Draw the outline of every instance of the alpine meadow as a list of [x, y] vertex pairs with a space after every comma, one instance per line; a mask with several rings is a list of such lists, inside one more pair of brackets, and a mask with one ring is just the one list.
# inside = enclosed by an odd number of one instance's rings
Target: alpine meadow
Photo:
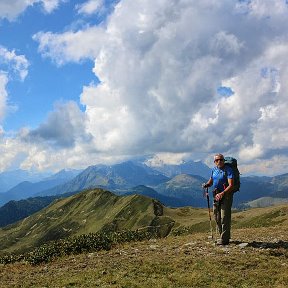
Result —
[[287, 30], [288, 0], [168, 0], [0, 0], [0, 287], [49, 287], [182, 288], [195, 287], [236, 288], [288, 288], [288, 81], [288, 34]]

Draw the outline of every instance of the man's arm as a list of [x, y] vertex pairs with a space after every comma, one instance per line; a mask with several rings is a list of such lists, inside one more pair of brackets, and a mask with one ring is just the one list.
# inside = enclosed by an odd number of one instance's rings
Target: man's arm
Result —
[[225, 194], [226, 193], [231, 193], [229, 192], [233, 191], [233, 187], [234, 183], [233, 178], [229, 178], [227, 179], [228, 181], [228, 186], [226, 187], [225, 188], [222, 192], [215, 195], [215, 200], [218, 201], [222, 199], [222, 198]]

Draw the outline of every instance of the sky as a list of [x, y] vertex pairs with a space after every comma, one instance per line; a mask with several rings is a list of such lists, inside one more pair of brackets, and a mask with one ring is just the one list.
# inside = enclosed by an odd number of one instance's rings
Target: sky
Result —
[[237, 158], [241, 174], [247, 175], [278, 175], [288, 172], [288, 127], [287, 123], [288, 107], [288, 34], [287, 29], [288, 1], [282, 0], [114, 0], [0, 0], [0, 172], [17, 169], [47, 171], [56, 171], [66, 168], [85, 168], [89, 165], [115, 163], [145, 155], [155, 166], [160, 160], [166, 163], [178, 163], [184, 160], [200, 160], [212, 167], [214, 153], [221, 153]]

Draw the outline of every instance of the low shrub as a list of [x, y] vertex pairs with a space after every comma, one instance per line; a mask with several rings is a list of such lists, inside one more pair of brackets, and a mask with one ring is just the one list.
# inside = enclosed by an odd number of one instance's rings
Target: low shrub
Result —
[[125, 231], [108, 233], [104, 232], [93, 233], [87, 234], [83, 234], [79, 236], [49, 242], [49, 243], [42, 245], [29, 252], [22, 254], [13, 254], [7, 255], [0, 257], [0, 264], [6, 264], [13, 263], [21, 261], [25, 261], [33, 265], [49, 262], [58, 257], [69, 255], [74, 255], [83, 253], [92, 252], [103, 250], [110, 250], [112, 246], [119, 243], [148, 240], [148, 239], [158, 237], [152, 233], [145, 230], [140, 230], [130, 231]]

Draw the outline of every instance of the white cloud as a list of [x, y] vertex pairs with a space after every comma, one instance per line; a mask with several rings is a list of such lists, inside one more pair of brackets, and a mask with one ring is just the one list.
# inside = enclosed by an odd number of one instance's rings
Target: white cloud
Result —
[[183, 158], [184, 160], [187, 156], [189, 159], [189, 155], [188, 155], [184, 153], [176, 153], [178, 154], [172, 153], [158, 153], [147, 159], [145, 163], [146, 164], [149, 166], [153, 167], [162, 166], [163, 164], [170, 165], [178, 165], [182, 163], [183, 163]]
[[252, 159], [256, 159], [262, 156], [263, 154], [263, 146], [262, 148], [260, 144], [254, 144], [256, 145], [248, 146], [244, 146], [240, 152], [239, 155], [240, 159], [244, 160], [245, 161], [251, 161]]
[[52, 146], [59, 147], [74, 147], [78, 141], [83, 142], [89, 141], [89, 135], [85, 133], [85, 116], [78, 107], [75, 102], [71, 101], [67, 103], [57, 103], [54, 111], [49, 113], [46, 121], [40, 125], [37, 129], [30, 131], [22, 135], [22, 139], [31, 142], [45, 142]]
[[[5, 115], [6, 110], [7, 100], [8, 94], [6, 90], [6, 86], [8, 82], [8, 79], [7, 74], [0, 71], [0, 120], [2, 121]], [[2, 126], [1, 129], [2, 131]]]
[[4, 47], [0, 45], [0, 121], [2, 121], [6, 115], [7, 109], [8, 104], [7, 104], [9, 96], [7, 90], [7, 84], [12, 80], [19, 79], [23, 82], [28, 73], [29, 62], [24, 55], [17, 55], [14, 50], [10, 51]]
[[[40, 32], [33, 37], [39, 44], [39, 50], [42, 55], [50, 58], [60, 66], [70, 61], [77, 62], [87, 59], [95, 60], [94, 73], [102, 82], [96, 86], [92, 84], [82, 89], [81, 102], [85, 107], [85, 124], [81, 129], [93, 137], [87, 145], [89, 152], [115, 156], [151, 153], [175, 153], [181, 155], [205, 153], [210, 157], [216, 152], [233, 155], [240, 158], [239, 162], [248, 164], [259, 159], [266, 159], [271, 162], [278, 155], [281, 160], [285, 159], [288, 145], [287, 114], [287, 61], [288, 40], [286, 28], [282, 24], [286, 21], [288, 12], [284, 1], [215, 1], [211, 0], [199, 1], [176, 0], [162, 1], [122, 0], [115, 8], [105, 25], [57, 34]], [[97, 1], [89, 1], [78, 7], [78, 12], [89, 14], [98, 10], [101, 3]], [[235, 94], [224, 97], [216, 93], [219, 86], [230, 87]], [[78, 141], [71, 151], [77, 148], [86, 157], [83, 142]], [[33, 162], [33, 152], [29, 157], [28, 166]], [[286, 165], [278, 163], [277, 171]], [[263, 68], [271, 71], [263, 76]], [[68, 154], [70, 150], [65, 148]]]
[[239, 166], [239, 170], [242, 175], [248, 174], [253, 175], [260, 175], [273, 176], [282, 174], [287, 172], [288, 168], [288, 157], [285, 155], [275, 155], [268, 159], [256, 159], [248, 164]]
[[259, 17], [275, 17], [284, 16], [284, 18], [287, 14], [288, 9], [286, 1], [284, 0], [263, 1], [259, 0], [252, 0], [250, 4], [250, 11], [251, 15]]
[[29, 62], [28, 61], [24, 55], [16, 55], [15, 51], [14, 50], [10, 51], [8, 50], [4, 47], [0, 46], [0, 67], [4, 66], [8, 71], [12, 72], [18, 76], [19, 76], [22, 81], [25, 79], [28, 73]]
[[45, 57], [50, 57], [59, 65], [72, 61], [78, 62], [85, 59], [94, 59], [99, 52], [102, 44], [103, 32], [101, 28], [96, 27], [92, 27], [85, 30], [76, 32], [70, 31], [63, 34], [56, 34], [39, 32], [33, 36], [33, 40], [40, 42], [39, 48], [39, 52]]
[[61, 2], [65, 2], [67, 0], [24, 0], [26, 1], [20, 0], [1, 0], [0, 3], [0, 19], [2, 18], [6, 18], [9, 20], [14, 20], [18, 17], [17, 16], [24, 12], [28, 7], [38, 3], [42, 4], [44, 9], [47, 13], [51, 13], [54, 9], [58, 8], [58, 7]]
[[64, 2], [67, 2], [67, 0], [40, 0], [42, 1], [38, 1], [38, 2], [42, 3], [43, 6], [45, 11], [48, 13], [50, 13], [59, 7], [60, 4]]
[[78, 13], [86, 14], [90, 15], [101, 11], [102, 8], [103, 10], [104, 4], [104, 0], [90, 0], [82, 4], [76, 6]]
[[241, 50], [242, 47], [244, 46], [243, 43], [240, 43], [236, 36], [232, 34], [230, 34], [224, 31], [220, 31], [212, 38], [211, 42], [212, 50], [222, 54], [224, 53], [227, 54], [239, 54]]

